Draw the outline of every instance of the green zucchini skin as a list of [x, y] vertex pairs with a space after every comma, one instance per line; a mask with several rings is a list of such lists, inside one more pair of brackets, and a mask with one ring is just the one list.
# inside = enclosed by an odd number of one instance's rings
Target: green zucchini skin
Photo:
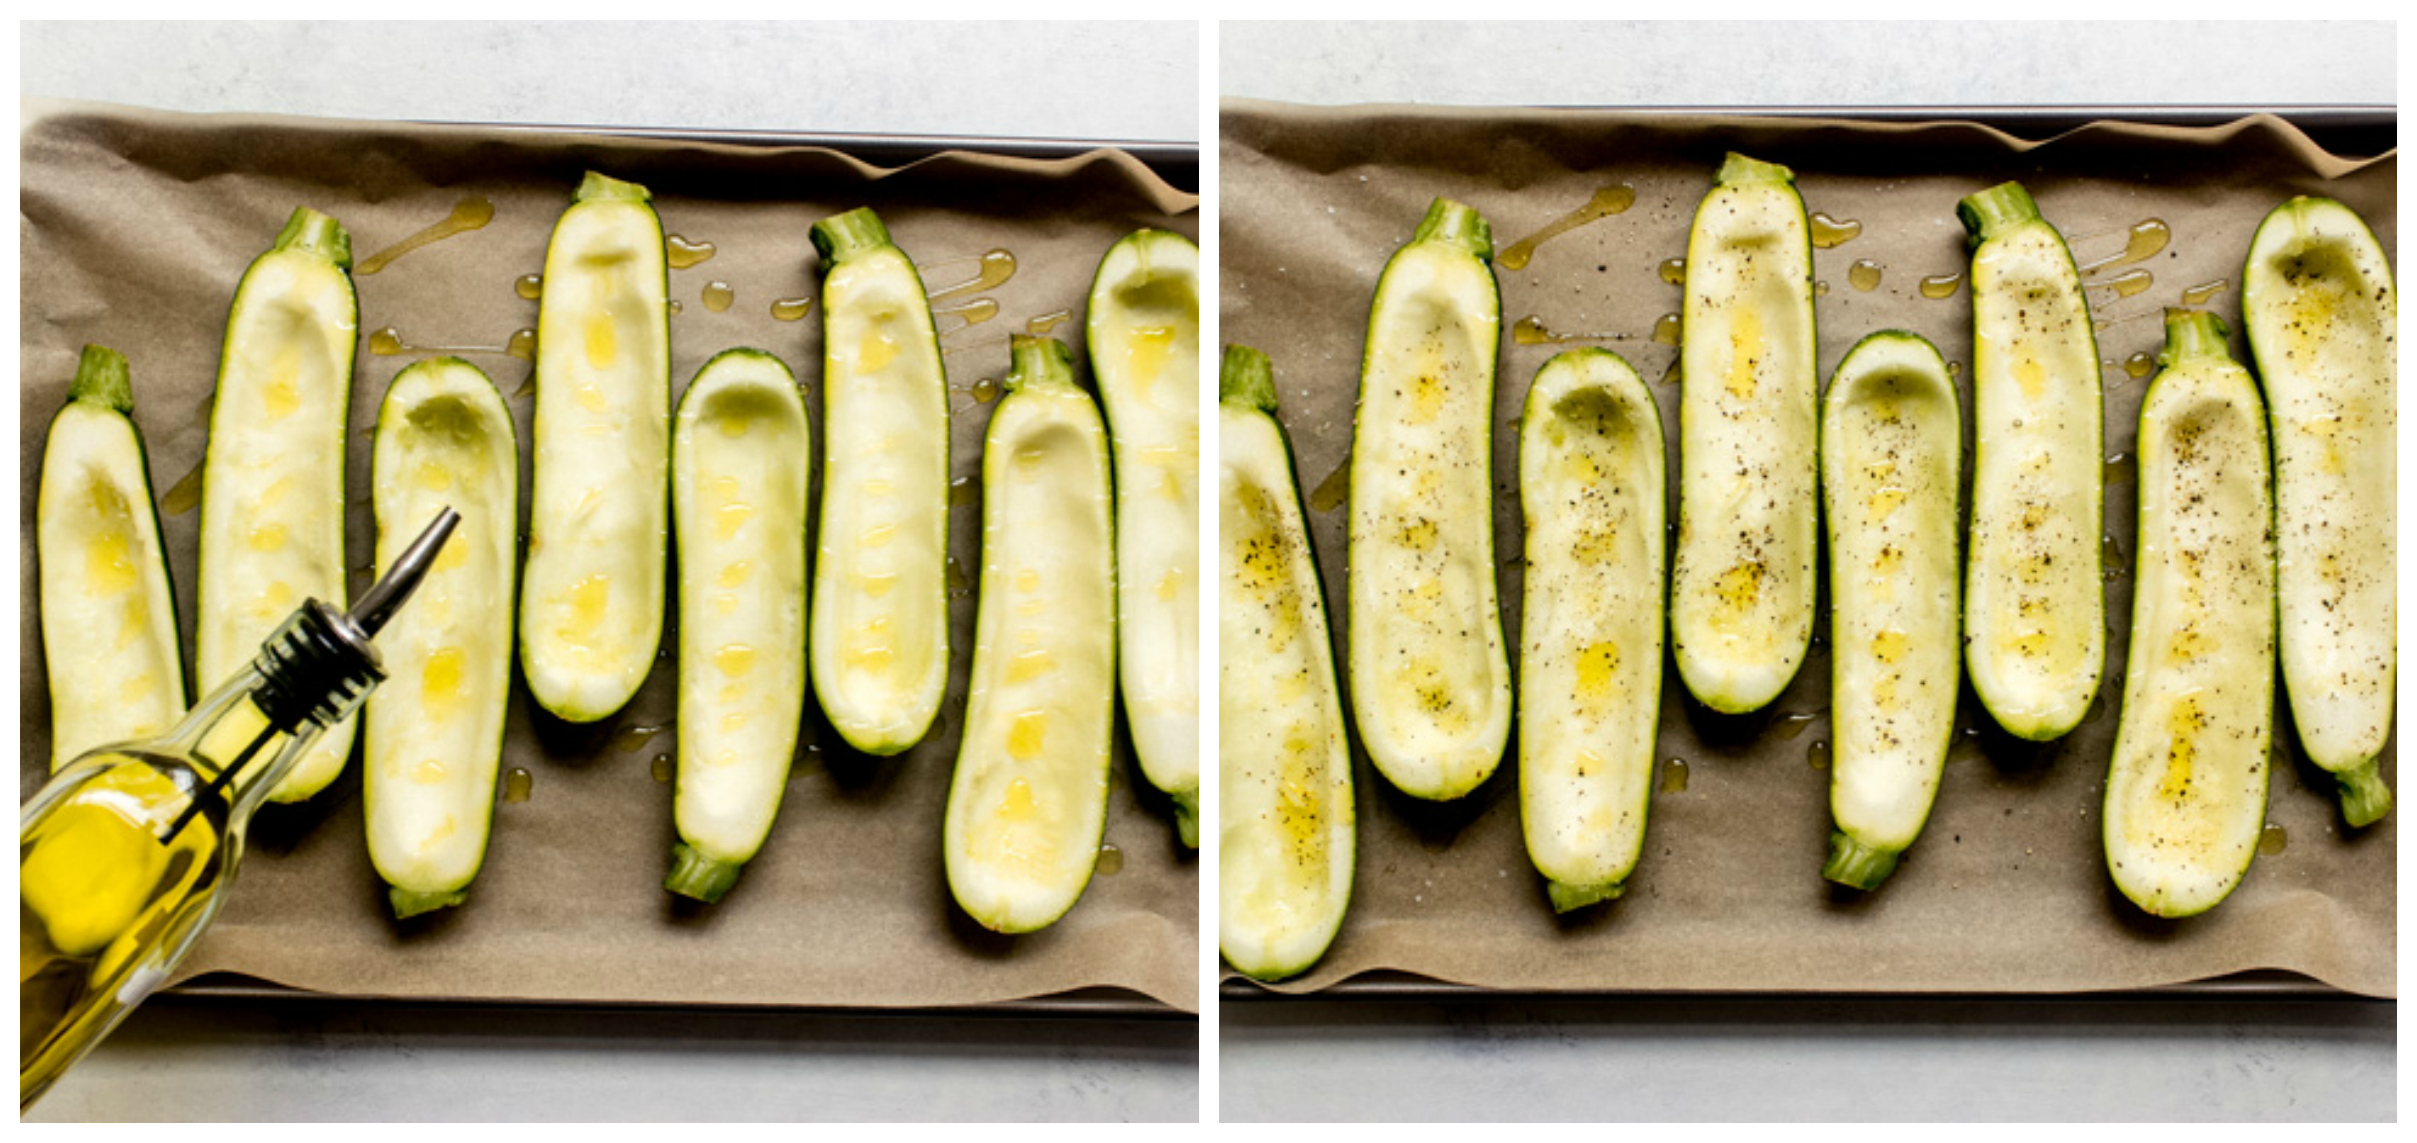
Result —
[[483, 863], [490, 835], [511, 680], [518, 557], [518, 444], [511, 411], [488, 377], [468, 361], [443, 356], [414, 363], [398, 374], [382, 402], [372, 449], [372, 503], [378, 526], [376, 562], [382, 576], [440, 507], [451, 507], [462, 519], [408, 607], [397, 613], [377, 639], [389, 679], [368, 701], [364, 718], [364, 818], [369, 852], [398, 919], [461, 903]]
[[1380, 772], [1407, 795], [1446, 801], [1466, 795], [1492, 775], [1507, 745], [1512, 711], [1510, 668], [1498, 614], [1491, 520], [1491, 430], [1494, 382], [1501, 322], [1489, 227], [1475, 209], [1438, 198], [1408, 244], [1394, 254], [1379, 280], [1370, 312], [1351, 459], [1347, 620], [1351, 704], [1361, 739]]
[[[344, 536], [346, 431], [358, 325], [349, 235], [335, 218], [298, 206], [268, 251], [250, 263], [231, 302], [212, 410], [201, 503], [195, 675], [222, 680], [249, 664], [266, 637], [307, 598], [318, 598], [340, 609], [348, 601]], [[352, 751], [358, 720], [354, 715], [329, 728], [270, 794], [273, 802], [298, 802], [315, 795], [341, 772]]]
[[1356, 861], [1353, 777], [1322, 586], [1290, 444], [1275, 414], [1277, 399], [1267, 356], [1246, 346], [1227, 346], [1220, 375], [1219, 668], [1219, 947], [1225, 962], [1254, 979], [1276, 981], [1309, 970], [1332, 945], [1348, 910]]
[[766, 843], [797, 746], [806, 692], [806, 532], [811, 442], [803, 398], [792, 373], [776, 356], [755, 349], [731, 349], [710, 359], [690, 385], [675, 416], [672, 484], [679, 573], [678, 775], [674, 817], [679, 837], [666, 890], [709, 902], [718, 900]]
[[949, 655], [945, 566], [948, 530], [949, 414], [945, 371], [921, 278], [876, 214], [860, 208], [816, 223], [810, 235], [827, 268], [823, 284], [825, 464], [810, 629], [810, 665], [815, 696], [832, 724], [854, 749], [879, 756], [900, 753], [922, 739], [935, 719], [946, 687]]
[[1608, 349], [1576, 349], [1557, 355], [1541, 368], [1525, 399], [1520, 432], [1520, 489], [1526, 523], [1524, 629], [1519, 681], [1520, 806], [1526, 849], [1558, 912], [1619, 896], [1641, 853], [1650, 804], [1662, 679], [1666, 566], [1664, 440], [1657, 404], [1631, 366]]
[[1019, 336], [1012, 338], [1013, 366], [985, 437], [982, 572], [966, 717], [943, 824], [946, 872], [953, 897], [969, 916], [997, 933], [1030, 933], [1054, 923], [1078, 901], [1093, 872], [1105, 828], [1116, 687], [1115, 540], [1108, 438], [1096, 404], [1074, 381], [1069, 350], [1054, 339]]
[[1725, 714], [1764, 708], [1787, 688], [1809, 651], [1816, 594], [1818, 385], [1809, 221], [1789, 168], [1731, 153], [1696, 212], [1689, 237], [1682, 311], [1679, 522], [1669, 590], [1671, 643], [1683, 683], [1701, 703]]
[[520, 631], [522, 666], [532, 695], [550, 714], [574, 723], [602, 720], [629, 702], [653, 666], [663, 630], [670, 402], [667, 262], [662, 227], [645, 187], [589, 172], [557, 223], [548, 247], [538, 327], [529, 546], [523, 573]]
[[1190, 241], [1172, 232], [1144, 229], [1126, 236], [1110, 248], [1095, 273], [1086, 311], [1086, 346], [1113, 441], [1118, 519], [1120, 684], [1127, 720], [1143, 775], [1175, 802], [1178, 836], [1186, 846], [1197, 847], [1199, 787], [1198, 728], [1198, 547], [1199, 331], [1198, 252]]
[[2259, 225], [2244, 266], [2242, 308], [2246, 335], [2267, 396], [2276, 472], [2278, 591], [2282, 673], [2300, 743], [2311, 761], [2334, 776], [2346, 824], [2360, 828], [2388, 815], [2393, 799], [2379, 766], [2393, 726], [2396, 674], [2396, 290], [2388, 257], [2361, 217], [2338, 201], [2301, 196], [2277, 205]]
[[2213, 314], [2168, 309], [2163, 366], [2143, 400], [2137, 450], [2139, 513], [2133, 617], [2121, 717], [2106, 784], [2103, 832], [2110, 875], [2122, 894], [2148, 913], [2173, 919], [2202, 913], [2224, 900], [2245, 876], [2260, 841], [2267, 799], [2274, 708], [2276, 636], [2271, 485], [2265, 415], [2256, 383], [2226, 352], [2224, 325]]
[[1867, 891], [1878, 888], [1921, 832], [1937, 796], [1953, 734], [1959, 672], [1961, 415], [1956, 389], [1943, 358], [1926, 339], [1890, 329], [1864, 337], [1839, 363], [1824, 399], [1821, 435], [1824, 512], [1829, 538], [1834, 749], [1830, 801], [1833, 825], [1824, 878]]
[[86, 345], [66, 402], [53, 419], [46, 441], [37, 500], [36, 546], [40, 596], [39, 611], [52, 712], [51, 772], [98, 746], [153, 736], [175, 724], [191, 699], [180, 652], [175, 594], [159, 527], [143, 439], [134, 419], [129, 366], [123, 355], [102, 346]]
[[2044, 741], [2065, 735], [2087, 715], [2103, 680], [2107, 640], [2102, 575], [2104, 419], [2099, 358], [2088, 303], [2067, 245], [2020, 184], [2008, 183], [1963, 198], [1957, 210], [1969, 233], [1974, 337], [1974, 490], [1965, 589], [1965, 662], [1977, 696], [2005, 731], [2027, 740]]

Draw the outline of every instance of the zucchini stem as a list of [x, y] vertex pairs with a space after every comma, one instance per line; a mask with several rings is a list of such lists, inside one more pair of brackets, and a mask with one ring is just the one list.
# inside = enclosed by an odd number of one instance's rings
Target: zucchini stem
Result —
[[1011, 368], [1001, 386], [1011, 394], [1035, 386], [1074, 386], [1071, 349], [1056, 338], [1016, 334], [1011, 336]]
[[1716, 175], [1716, 184], [1723, 186], [1734, 187], [1760, 183], [1793, 184], [1793, 171], [1786, 166], [1762, 161], [1732, 152], [1728, 154]]
[[2159, 366], [2169, 368], [2188, 358], [2213, 357], [2229, 360], [2228, 329], [2220, 317], [2213, 313], [2168, 307], [2164, 313], [2165, 343], [2157, 358]]
[[1481, 260], [1490, 262], [1493, 252], [1490, 225], [1475, 209], [1452, 200], [1439, 197], [1433, 201], [1428, 212], [1414, 233], [1412, 242], [1439, 242], [1465, 249]]
[[447, 891], [421, 892], [390, 886], [388, 894], [394, 917], [398, 920], [406, 919], [425, 913], [461, 904], [466, 898], [466, 889]]
[[1278, 396], [1272, 379], [1272, 363], [1265, 353], [1249, 346], [1228, 345], [1225, 350], [1220, 373], [1219, 398], [1221, 403], [1238, 405], [1271, 414], [1277, 412]]
[[128, 362], [122, 353], [102, 346], [88, 344], [83, 348], [77, 372], [69, 390], [69, 401], [95, 404], [121, 414], [131, 414], [133, 406]]
[[2365, 827], [2389, 814], [2393, 800], [2391, 792], [2380, 776], [2379, 763], [2370, 759], [2359, 767], [2334, 773], [2345, 821], [2351, 827]]
[[574, 203], [605, 201], [646, 203], [651, 201], [651, 192], [642, 185], [612, 178], [594, 171], [588, 171], [574, 194]]
[[1968, 230], [1968, 248], [1974, 248], [2007, 231], [2041, 218], [2036, 202], [2018, 182], [2008, 182], [1968, 196], [1958, 202], [1958, 218]]
[[810, 238], [821, 259], [834, 265], [893, 245], [889, 232], [871, 208], [858, 208], [815, 223], [810, 231]]
[[1898, 864], [1902, 851], [1885, 849], [1868, 845], [1841, 831], [1833, 830], [1830, 836], [1830, 855], [1822, 870], [1824, 879], [1865, 891], [1874, 890], [1890, 876]]
[[1187, 848], [1198, 849], [1199, 794], [1195, 791], [1171, 795], [1176, 814], [1176, 823], [1180, 839]]
[[1620, 897], [1624, 891], [1624, 881], [1597, 885], [1573, 885], [1547, 879], [1546, 887], [1552, 906], [1557, 914], [1568, 913], [1604, 901]]
[[706, 856], [684, 842], [676, 842], [672, 849], [673, 866], [664, 883], [664, 888], [673, 893], [708, 903], [718, 902], [734, 885], [743, 867], [744, 862], [728, 862]]
[[352, 268], [353, 258], [349, 233], [334, 217], [298, 205], [272, 245], [272, 251], [298, 249], [318, 254], [348, 273]]

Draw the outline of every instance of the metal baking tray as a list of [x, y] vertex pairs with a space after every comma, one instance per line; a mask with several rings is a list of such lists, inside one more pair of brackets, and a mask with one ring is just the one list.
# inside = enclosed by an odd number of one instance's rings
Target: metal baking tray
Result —
[[[288, 1005], [331, 1002], [497, 1009], [520, 1007], [645, 1010], [771, 1011], [849, 1016], [1054, 1017], [1105, 1020], [1190, 1021], [1198, 1017], [1117, 988], [1099, 988], [979, 1005], [867, 1009], [744, 1004], [654, 1005], [612, 1001], [505, 1001], [471, 997], [393, 997], [323, 992], [297, 989], [231, 973], [213, 973], [171, 986], [158, 993], [171, 1002]], [[1066, 159], [1102, 150], [1117, 150], [1131, 155], [1179, 190], [1199, 192], [1199, 147], [1195, 142], [799, 133], [640, 127], [605, 127], [524, 123], [502, 124], [420, 120], [426, 125], [471, 127], [509, 133], [528, 132], [717, 143], [770, 148], [815, 147], [838, 151], [885, 167], [914, 162], [954, 150], [1042, 160]]]
[[[2185, 1001], [2254, 1000], [2342, 1001], [2393, 1004], [2394, 999], [2360, 996], [2291, 971], [2260, 970], [2148, 988], [2079, 993], [1794, 993], [1778, 991], [1721, 992], [1608, 990], [1552, 991], [1501, 989], [1453, 983], [1405, 972], [1379, 971], [1362, 974], [1311, 993], [1290, 995], [1264, 986], [1221, 965], [1217, 996], [1220, 1003], [1280, 1003], [1318, 1000], [1400, 1004], [1446, 1002], [1507, 1003], [1631, 997], [1690, 997], [1773, 1000], [1790, 998], [1867, 996], [1886, 1001], [1941, 999], [2015, 1004], [2080, 999], [2123, 1000], [2158, 999]], [[1598, 105], [1541, 105], [1548, 109], [1683, 115], [1744, 115], [1811, 119], [1830, 118], [1899, 123], [1949, 121], [1974, 122], [2031, 140], [2045, 139], [2104, 120], [2189, 127], [2217, 126], [2262, 113], [2282, 118], [2337, 155], [2365, 159], [2393, 151], [2398, 145], [2398, 110], [2391, 105], [2345, 104], [2264, 106], [2190, 105], [2140, 106], [2048, 105], [1981, 107], [1887, 106], [1770, 107], [1712, 105], [1609, 108]]]

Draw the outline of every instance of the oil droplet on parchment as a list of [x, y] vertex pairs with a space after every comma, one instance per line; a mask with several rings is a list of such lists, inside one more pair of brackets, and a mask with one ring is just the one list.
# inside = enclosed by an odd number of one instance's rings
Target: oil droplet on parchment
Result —
[[1813, 246], [1822, 249], [1835, 248], [1859, 236], [1863, 228], [1861, 222], [1854, 220], [1837, 221], [1824, 213], [1816, 212], [1810, 215], [1810, 238]]
[[665, 238], [667, 261], [672, 269], [688, 269], [711, 259], [717, 252], [715, 244], [709, 241], [693, 241], [676, 234], [669, 234]]
[[1663, 780], [1661, 788], [1663, 793], [1676, 793], [1686, 791], [1688, 783], [1688, 763], [1681, 758], [1671, 757], [1666, 760]]
[[1883, 266], [1871, 260], [1865, 259], [1854, 262], [1849, 270], [1850, 286], [1861, 292], [1869, 292], [1880, 286], [1883, 276]]
[[1512, 244], [1497, 257], [1496, 264], [1502, 268], [1514, 271], [1524, 269], [1539, 246], [1549, 240], [1598, 220], [1625, 212], [1633, 205], [1636, 195], [1633, 187], [1620, 184], [1597, 189], [1586, 204], [1554, 221], [1535, 233]]
[[482, 197], [468, 196], [458, 201], [446, 218], [356, 263], [353, 272], [355, 276], [374, 275], [404, 255], [432, 243], [457, 234], [482, 228], [492, 220], [494, 213], [493, 202]]
[[514, 767], [506, 773], [503, 785], [503, 800], [508, 803], [523, 803], [529, 799], [533, 784], [533, 778], [529, 771], [523, 768]]
[[771, 315], [777, 320], [791, 322], [801, 320], [810, 312], [814, 299], [809, 296], [791, 299], [779, 299], [772, 302], [770, 308]]

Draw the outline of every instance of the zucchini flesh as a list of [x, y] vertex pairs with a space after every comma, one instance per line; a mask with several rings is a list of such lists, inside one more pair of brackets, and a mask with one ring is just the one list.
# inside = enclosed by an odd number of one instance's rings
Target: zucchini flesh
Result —
[[1179, 836], [1186, 846], [1196, 846], [1199, 790], [1198, 727], [1198, 502], [1199, 376], [1198, 251], [1186, 238], [1166, 231], [1140, 230], [1112, 245], [1095, 274], [1087, 308], [1088, 353], [1112, 436], [1116, 479], [1119, 600], [1119, 670], [1126, 715], [1143, 775], [1175, 803]]
[[1393, 255], [1378, 283], [1369, 319], [1351, 458], [1347, 622], [1352, 707], [1362, 741], [1380, 772], [1407, 794], [1435, 801], [1463, 797], [1492, 774], [1506, 747], [1512, 710], [1509, 667], [1498, 615], [1493, 551], [1490, 461], [1494, 377], [1500, 334], [1500, 295], [1490, 267], [1491, 231], [1476, 210], [1437, 198], [1409, 243]]
[[1657, 405], [1632, 368], [1610, 350], [1580, 348], [1548, 360], [1527, 394], [1521, 425], [1520, 486], [1527, 529], [1519, 714], [1520, 805], [1527, 850], [1558, 912], [1618, 896], [1639, 859], [1650, 801], [1662, 678], [1665, 571], [1664, 444]]
[[768, 837], [796, 748], [806, 692], [806, 518], [810, 436], [801, 393], [790, 370], [773, 355], [734, 348], [711, 359], [691, 384], [676, 414], [673, 447], [673, 496], [679, 572], [678, 776], [675, 803], [676, 842], [667, 890], [703, 900], [718, 900]]
[[44, 451], [37, 505], [40, 618], [52, 714], [51, 772], [98, 746], [155, 736], [176, 724], [189, 695], [180, 654], [174, 595], [150, 489], [145, 448], [132, 416], [133, 405], [127, 360], [113, 349], [85, 346], [66, 402], [51, 424]]
[[2226, 352], [2224, 326], [2213, 314], [2168, 310], [2164, 367], [2143, 401], [2137, 455], [2140, 504], [2132, 629], [2122, 711], [2105, 792], [2104, 844], [2112, 878], [2124, 895], [2147, 912], [2164, 917], [2191, 916], [2219, 904], [2242, 880], [2259, 844], [2266, 805], [2274, 704], [2275, 620], [2267, 434], [2257, 384]]
[[2389, 262], [2361, 218], [2334, 200], [2296, 197], [2274, 208], [2255, 234], [2243, 275], [2242, 315], [2269, 406], [2276, 472], [2278, 587], [2282, 672], [2300, 742], [2311, 761], [2335, 776], [2347, 824], [2361, 827], [2385, 816], [2392, 801], [2377, 762], [2391, 733], [2396, 675], [2396, 295]]
[[512, 629], [517, 568], [518, 450], [511, 413], [488, 377], [465, 360], [447, 357], [417, 362], [397, 375], [380, 408], [372, 459], [372, 503], [378, 527], [376, 563], [382, 577], [442, 507], [461, 514], [454, 533], [406, 607], [381, 632], [377, 641], [389, 678], [366, 703], [363, 799], [369, 852], [397, 918], [460, 903], [483, 862], [490, 829], [511, 679]]
[[945, 863], [952, 894], [967, 914], [994, 931], [1023, 934], [1048, 926], [1076, 902], [1092, 874], [1105, 826], [1115, 693], [1115, 578], [1108, 442], [1096, 405], [1073, 381], [1068, 349], [1054, 339], [1015, 337], [1011, 351], [1015, 362], [985, 438], [983, 562], [965, 728], [951, 785], [944, 827]]
[[1817, 381], [1809, 224], [1790, 169], [1731, 154], [1694, 216], [1689, 239], [1682, 311], [1679, 528], [1670, 591], [1671, 638], [1682, 680], [1697, 699], [1718, 712], [1740, 713], [1765, 707], [1787, 687], [1809, 651], [1815, 597]]
[[946, 560], [950, 434], [945, 375], [921, 278], [872, 211], [861, 208], [814, 224], [811, 238], [829, 268], [823, 283], [825, 349], [824, 391], [827, 446], [812, 608], [810, 659], [815, 695], [835, 728], [856, 749], [878, 755], [898, 754], [924, 737], [936, 715], [946, 684], [948, 657]]
[[1938, 791], [1953, 733], [1959, 674], [1959, 497], [1962, 431], [1956, 390], [1945, 363], [1931, 343], [1912, 333], [1885, 330], [1862, 339], [1841, 362], [1825, 395], [1821, 430], [1822, 478], [1829, 537], [1834, 751], [1830, 797], [1833, 831], [1823, 877], [1858, 888], [1877, 889], [1922, 830]]
[[[204, 679], [224, 679], [247, 667], [265, 640], [305, 599], [316, 598], [340, 609], [347, 603], [344, 546], [346, 428], [358, 322], [348, 234], [333, 217], [298, 207], [270, 248], [247, 268], [231, 305], [211, 416], [202, 490], [195, 674]], [[357, 720], [351, 715], [327, 729], [271, 792], [271, 801], [294, 802], [309, 798], [338, 776], [351, 752]]]
[[2068, 733], [2088, 713], [2103, 678], [2107, 640], [2101, 572], [2103, 417], [2099, 360], [2089, 308], [2067, 245], [2019, 184], [2007, 183], [1962, 199], [1958, 214], [1970, 232], [1974, 338], [1975, 448], [1971, 534], [1965, 585], [1965, 657], [1975, 692], [1996, 721], [2013, 736], [2042, 741]]
[[521, 603], [521, 653], [531, 694], [546, 710], [569, 722], [591, 722], [616, 712], [633, 696], [653, 665], [663, 628], [669, 393], [668, 273], [662, 227], [646, 188], [590, 172], [557, 222], [548, 248], [538, 324], [533, 479], [528, 550]]
[[1234, 969], [1260, 980], [1282, 979], [1309, 969], [1330, 947], [1348, 908], [1354, 870], [1355, 826], [1351, 767], [1322, 587], [1288, 441], [1275, 417], [1276, 397], [1269, 360], [1255, 348], [1228, 346], [1220, 377], [1219, 664], [1219, 946]]

